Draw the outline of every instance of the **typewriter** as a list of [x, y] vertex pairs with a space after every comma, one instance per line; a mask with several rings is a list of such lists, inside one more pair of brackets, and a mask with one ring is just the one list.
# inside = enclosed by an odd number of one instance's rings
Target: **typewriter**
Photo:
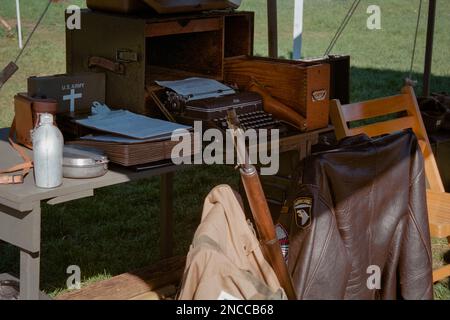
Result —
[[287, 126], [280, 121], [276, 119], [270, 114], [265, 112], [263, 106], [263, 99], [259, 94], [252, 92], [238, 92], [231, 94], [218, 97], [207, 98], [198, 100], [188, 101], [183, 97], [173, 92], [166, 92], [165, 106], [170, 113], [175, 116], [177, 122], [192, 125], [194, 121], [202, 121], [204, 128], [217, 128], [223, 130], [228, 129], [227, 118], [227, 112], [230, 108], [235, 109], [243, 130], [254, 129], [256, 130], [261, 129], [279, 129], [281, 134], [287, 132]]

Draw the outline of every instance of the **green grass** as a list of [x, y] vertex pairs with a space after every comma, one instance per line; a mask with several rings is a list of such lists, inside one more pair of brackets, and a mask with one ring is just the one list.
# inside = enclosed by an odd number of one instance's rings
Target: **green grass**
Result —
[[[148, 265], [157, 260], [159, 244], [159, 197], [158, 178], [101, 189], [96, 192], [96, 197], [56, 206], [44, 206], [42, 216], [42, 276], [41, 288], [51, 295], [56, 295], [65, 288], [67, 266], [75, 264], [81, 267], [84, 285], [127, 271]], [[416, 1], [404, 0], [376, 0], [382, 11], [382, 30], [371, 31], [366, 28], [366, 9], [373, 1], [363, 0], [333, 52], [352, 55], [352, 89], [351, 96], [353, 101], [397, 93], [408, 72], [417, 13]], [[0, 127], [9, 126], [13, 115], [13, 94], [26, 90], [27, 76], [61, 73], [65, 72], [65, 46], [63, 8], [69, 4], [85, 5], [83, 0], [71, 0], [53, 5], [19, 63], [20, 71], [0, 90]], [[219, 166], [201, 166], [177, 174], [175, 184], [176, 254], [183, 254], [187, 252], [193, 234], [198, 224], [204, 197], [215, 184], [226, 183], [237, 186], [238, 176], [232, 169]], [[315, 0], [305, 2], [303, 56], [321, 56], [350, 5], [351, 0]], [[433, 66], [432, 87], [434, 91], [450, 91], [450, 32], [450, 2], [441, 0], [438, 4]], [[286, 58], [291, 57], [292, 37], [293, 1], [279, 1], [279, 55]], [[265, 0], [245, 0], [242, 9], [256, 11], [255, 44], [255, 54], [267, 55], [267, 37]], [[21, 0], [25, 38], [46, 4], [47, 0]], [[423, 67], [427, 0], [425, 1], [418, 41], [414, 77], [420, 81], [416, 92], [421, 92], [421, 75]], [[17, 38], [7, 36], [5, 30], [0, 28], [0, 69], [18, 54]], [[0, 245], [0, 272], [11, 271], [18, 273], [18, 251], [8, 245]], [[14, 25], [14, 0], [0, 0], [0, 15]], [[435, 266], [442, 264], [443, 255], [447, 248], [445, 242], [433, 239], [433, 250]], [[448, 283], [435, 284], [435, 298], [450, 299]]]

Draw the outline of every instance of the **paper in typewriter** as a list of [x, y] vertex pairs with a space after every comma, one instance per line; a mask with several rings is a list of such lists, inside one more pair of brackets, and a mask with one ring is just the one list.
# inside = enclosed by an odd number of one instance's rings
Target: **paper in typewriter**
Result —
[[156, 81], [157, 84], [163, 87], [168, 88], [185, 97], [190, 101], [203, 99], [224, 96], [224, 95], [235, 94], [235, 90], [217, 81], [212, 79], [202, 78], [193, 77], [182, 80], [172, 81]]

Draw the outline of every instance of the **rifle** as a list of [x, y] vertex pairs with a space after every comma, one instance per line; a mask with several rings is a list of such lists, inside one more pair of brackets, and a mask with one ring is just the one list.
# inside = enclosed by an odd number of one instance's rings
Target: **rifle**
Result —
[[248, 154], [245, 145], [241, 149], [235, 140], [243, 136], [243, 132], [240, 126], [239, 120], [234, 109], [228, 111], [228, 125], [232, 132], [237, 153], [237, 158], [240, 165], [240, 173], [250, 207], [260, 239], [263, 254], [274, 270], [277, 277], [289, 300], [297, 300], [296, 296], [286, 264], [284, 260], [279, 242], [276, 236], [274, 225], [261, 184], [256, 168], [250, 164]]

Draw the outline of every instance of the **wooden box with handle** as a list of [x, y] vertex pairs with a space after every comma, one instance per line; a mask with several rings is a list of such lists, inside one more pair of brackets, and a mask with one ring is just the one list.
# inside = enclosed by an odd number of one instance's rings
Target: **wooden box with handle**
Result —
[[266, 92], [283, 104], [289, 107], [306, 119], [306, 131], [322, 128], [328, 126], [329, 118], [330, 78], [330, 65], [326, 63], [312, 64], [308, 64], [291, 60], [286, 60], [265, 58], [249, 56], [243, 56], [225, 59], [224, 66], [224, 78], [225, 82], [237, 84], [240, 88], [244, 88], [248, 89], [257, 84], [260, 88], [264, 88]]
[[[348, 94], [336, 95], [332, 91], [348, 91], [335, 84], [348, 82], [341, 69], [349, 70], [347, 64], [342, 68], [335, 68], [328, 58], [309, 62], [255, 57], [253, 53], [254, 33], [254, 12], [214, 12], [174, 15], [148, 15], [144, 14], [137, 16], [113, 14], [97, 11], [81, 10], [83, 28], [79, 30], [67, 30], [67, 69], [69, 73], [90, 71], [97, 72], [106, 72], [106, 103], [112, 107], [127, 109], [137, 113], [154, 115], [158, 114], [152, 96], [155, 80], [179, 80], [191, 77], [202, 77], [215, 79], [230, 84], [236, 83], [241, 89], [248, 89], [251, 83], [256, 83], [270, 102], [288, 119], [278, 118], [289, 122], [302, 131], [328, 127], [329, 98], [347, 99]], [[266, 110], [277, 118], [280, 114]], [[332, 77], [340, 81], [331, 81]], [[337, 76], [333, 70], [340, 72]]]
[[150, 99], [148, 89], [155, 85], [155, 80], [178, 80], [195, 76], [223, 80], [223, 58], [253, 54], [253, 12], [215, 12], [174, 15], [148, 15], [144, 13], [138, 16], [119, 14], [83, 9], [81, 11], [82, 27], [79, 31], [66, 29], [67, 73], [94, 72], [106, 72], [106, 104], [112, 107], [122, 108], [143, 114], [149, 114]]

